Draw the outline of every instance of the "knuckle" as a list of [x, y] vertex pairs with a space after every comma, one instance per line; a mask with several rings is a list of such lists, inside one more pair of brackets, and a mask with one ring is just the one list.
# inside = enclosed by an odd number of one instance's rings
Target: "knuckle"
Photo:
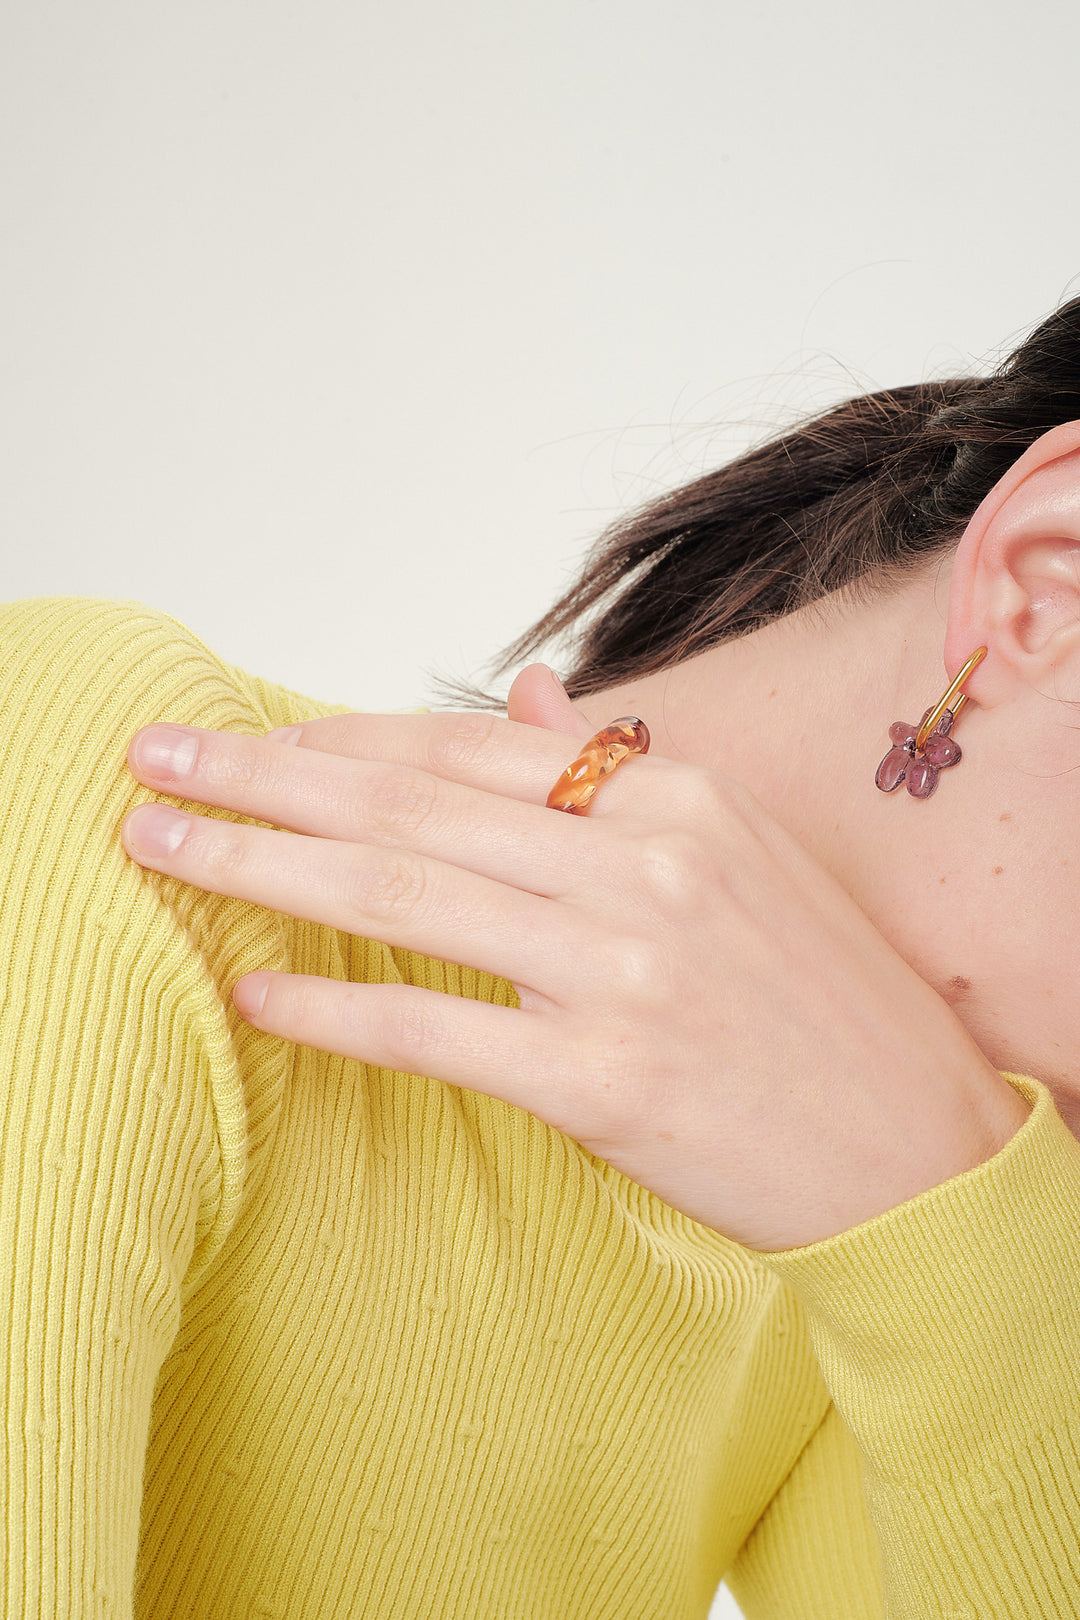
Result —
[[210, 878], [225, 885], [245, 869], [248, 859], [248, 848], [242, 833], [233, 829], [235, 824], [215, 820], [209, 830], [200, 834], [196, 853], [201, 867]]
[[345, 881], [345, 904], [349, 912], [365, 919], [387, 920], [415, 914], [422, 901], [426, 885], [423, 865], [418, 861], [405, 855], [392, 852], [360, 859], [348, 869]]
[[437, 1051], [442, 1038], [440, 1012], [424, 995], [418, 996], [406, 989], [402, 995], [387, 994], [385, 988], [373, 995], [370, 986], [353, 985], [344, 989], [335, 1012], [335, 1021], [342, 1033], [359, 1050], [378, 1051], [381, 1066], [406, 1073], [422, 1072]]
[[432, 767], [441, 774], [453, 776], [480, 763], [488, 752], [498, 717], [489, 713], [467, 713], [439, 716], [428, 746], [428, 759]]
[[606, 968], [612, 993], [618, 1000], [625, 1000], [636, 1007], [651, 1005], [662, 987], [666, 972], [665, 953], [656, 942], [643, 936], [625, 935], [607, 943], [606, 952], [607, 959]]
[[364, 799], [365, 811], [373, 830], [383, 835], [408, 837], [420, 831], [433, 817], [439, 797], [437, 780], [426, 773], [391, 769], [373, 771], [367, 784]]
[[258, 788], [267, 784], [278, 767], [261, 745], [262, 739], [239, 734], [230, 734], [227, 738], [216, 740], [209, 746], [204, 743], [200, 749], [201, 778], [210, 786], [221, 788]]
[[737, 779], [712, 771], [695, 770], [686, 798], [687, 807], [695, 820], [710, 826], [737, 821], [754, 822], [760, 810], [760, 803], [749, 789]]
[[713, 824], [721, 817], [730, 813], [734, 800], [733, 789], [738, 789], [738, 784], [732, 779], [721, 777], [717, 772], [695, 769], [685, 787], [683, 803], [692, 820]]
[[439, 1049], [440, 1039], [438, 1010], [428, 1004], [427, 997], [405, 995], [390, 1005], [382, 1032], [382, 1043], [390, 1060], [389, 1067], [407, 1072], [423, 1072]]
[[703, 853], [697, 838], [688, 831], [667, 831], [656, 833], [648, 833], [636, 843], [634, 854], [634, 872], [652, 898], [660, 902], [665, 909], [681, 912], [694, 909], [700, 897], [703, 863]]

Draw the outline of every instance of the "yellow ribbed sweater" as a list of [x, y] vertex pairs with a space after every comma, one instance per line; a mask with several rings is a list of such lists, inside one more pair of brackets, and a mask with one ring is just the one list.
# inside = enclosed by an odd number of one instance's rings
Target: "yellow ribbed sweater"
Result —
[[4, 1363], [3, 1614], [13, 1620], [397, 1620], [703, 1620], [724, 1574], [750, 1620], [979, 1620], [1080, 1614], [1080, 1287], [1080, 1148], [1039, 1080], [1006, 1076], [1034, 1106], [1019, 1132], [994, 1159], [844, 1234], [803, 1249], [761, 1256], [695, 1223], [526, 1112], [476, 1093], [288, 1044], [246, 1025], [230, 1003], [235, 979], [263, 967], [363, 981], [406, 981], [505, 1004], [517, 999], [506, 981], [186, 886], [131, 862], [120, 845], [120, 820], [150, 794], [125, 767], [130, 734], [156, 719], [252, 734], [348, 707], [319, 703], [227, 665], [177, 620], [136, 602], [66, 596], [0, 605], [0, 1038], [3, 1055], [0, 1205]]

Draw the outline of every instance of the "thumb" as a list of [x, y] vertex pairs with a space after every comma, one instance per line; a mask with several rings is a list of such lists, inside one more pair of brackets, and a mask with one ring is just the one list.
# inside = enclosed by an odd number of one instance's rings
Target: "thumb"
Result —
[[507, 715], [510, 720], [583, 738], [589, 738], [595, 729], [572, 703], [561, 682], [548, 665], [534, 662], [521, 670], [512, 682], [507, 699]]

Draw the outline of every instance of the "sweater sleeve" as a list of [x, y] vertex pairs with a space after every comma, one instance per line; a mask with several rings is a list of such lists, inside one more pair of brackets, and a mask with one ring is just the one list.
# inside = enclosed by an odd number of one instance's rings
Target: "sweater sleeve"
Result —
[[131, 732], [158, 718], [256, 731], [266, 724], [189, 631], [143, 605], [86, 598], [42, 598], [0, 605], [0, 1043], [4, 1083], [0, 1109], [0, 1302], [4, 1447], [0, 1481], [0, 1612], [28, 1620], [131, 1616], [147, 1441], [156, 1379], [180, 1327], [183, 1310], [234, 1224], [254, 1155], [273, 1111], [275, 1054], [249, 1043], [221, 980], [273, 957], [272, 914], [253, 924], [250, 908], [232, 931], [217, 899], [193, 893], [171, 903], [170, 881], [146, 873], [124, 854], [119, 824], [132, 805], [155, 797], [126, 770]]
[[[807, 1313], [811, 1337], [826, 1383], [864, 1462], [866, 1502], [880, 1544], [888, 1620], [1074, 1619], [1080, 1611], [1080, 1427], [1075, 1396], [1080, 1347], [1080, 1145], [1062, 1120], [1048, 1088], [1037, 1079], [1001, 1072], [1034, 1107], [1017, 1134], [991, 1159], [846, 1232], [806, 1247], [756, 1256], [795, 1291]], [[762, 1590], [761, 1562], [750, 1547], [745, 1565], [748, 1589]]]
[[864, 1495], [861, 1457], [854, 1438], [833, 1403], [826, 1412], [724, 1578], [747, 1620], [881, 1620], [885, 1613], [880, 1548]]

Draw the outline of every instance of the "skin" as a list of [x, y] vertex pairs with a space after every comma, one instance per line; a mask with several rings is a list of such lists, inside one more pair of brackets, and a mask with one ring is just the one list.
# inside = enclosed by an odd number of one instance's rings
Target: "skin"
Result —
[[[1042, 435], [979, 506], [957, 549], [889, 595], [860, 606], [814, 607], [657, 674], [588, 696], [575, 705], [593, 731], [617, 715], [640, 714], [651, 727], [652, 753], [721, 770], [740, 780], [840, 883], [904, 959], [945, 999], [996, 1069], [1035, 1075], [1048, 1086], [1065, 1121], [1080, 1139], [1080, 734], [1080, 422]], [[980, 645], [989, 651], [964, 685], [968, 699], [953, 731], [964, 753], [926, 802], [876, 789], [873, 774], [890, 745], [887, 728], [897, 718], [916, 723]], [[559, 725], [565, 702], [540, 664], [521, 673], [511, 693], [510, 716]]]
[[[955, 550], [872, 602], [832, 600], [668, 671], [570, 703], [544, 664], [522, 670], [509, 693], [508, 717], [347, 715], [303, 724], [296, 752], [273, 740], [181, 728], [197, 751], [181, 777], [152, 767], [138, 733], [128, 753], [133, 773], [159, 791], [241, 812], [283, 831], [183, 818], [178, 846], [155, 854], [140, 841], [154, 810], [133, 810], [121, 831], [129, 855], [189, 883], [502, 974], [519, 988], [520, 1011], [419, 990], [257, 972], [232, 987], [239, 1012], [269, 1034], [484, 1091], [529, 1109], [699, 1221], [762, 1251], [801, 1246], [841, 1232], [993, 1157], [1026, 1122], [1030, 1106], [996, 1071], [1033, 1074], [1047, 1085], [1074, 1133], [1080, 1113], [1074, 974], [1077, 905], [1072, 772], [1080, 762], [1071, 716], [1080, 691], [1080, 422], [1046, 433], [986, 497]], [[927, 801], [879, 793], [873, 782], [894, 719], [916, 722], [978, 646], [989, 652], [969, 680], [956, 735], [965, 753]], [[606, 781], [586, 819], [544, 809], [546, 792], [579, 741], [628, 712], [648, 720], [653, 749]]]

